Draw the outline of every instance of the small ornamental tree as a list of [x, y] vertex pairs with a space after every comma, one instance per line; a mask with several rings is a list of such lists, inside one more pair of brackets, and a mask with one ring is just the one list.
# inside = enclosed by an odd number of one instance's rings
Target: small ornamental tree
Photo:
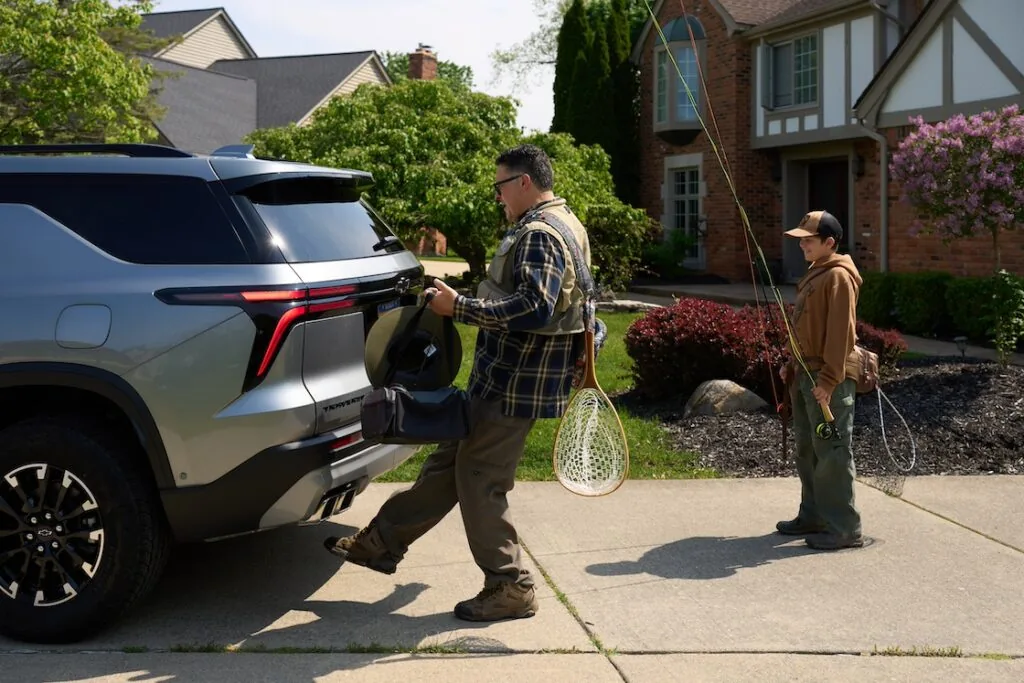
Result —
[[917, 128], [899, 144], [890, 166], [893, 179], [900, 183], [904, 199], [914, 207], [920, 218], [914, 229], [940, 234], [945, 242], [986, 232], [991, 233], [996, 271], [1001, 269], [999, 237], [1001, 231], [1016, 229], [1024, 220], [1024, 116], [1015, 104], [998, 112], [990, 111], [968, 117], [959, 115], [935, 124], [926, 124], [920, 116], [911, 120]]

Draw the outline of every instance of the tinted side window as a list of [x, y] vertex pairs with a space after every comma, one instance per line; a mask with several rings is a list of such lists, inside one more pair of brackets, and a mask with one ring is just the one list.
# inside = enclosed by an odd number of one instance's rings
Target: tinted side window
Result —
[[249, 263], [249, 258], [229, 221], [206, 181], [198, 178], [148, 175], [23, 174], [5, 176], [0, 184], [0, 202], [29, 204], [115, 258], [138, 264], [232, 264]]
[[344, 260], [377, 256], [405, 249], [383, 221], [361, 197], [359, 192], [327, 178], [300, 178], [270, 181], [248, 189], [244, 194], [272, 235], [272, 240], [288, 262], [294, 263]]

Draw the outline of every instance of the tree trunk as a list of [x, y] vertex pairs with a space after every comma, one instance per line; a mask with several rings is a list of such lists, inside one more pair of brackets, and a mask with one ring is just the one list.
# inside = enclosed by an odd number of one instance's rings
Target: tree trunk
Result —
[[997, 273], [1002, 269], [1001, 264], [1001, 256], [999, 242], [999, 236], [1000, 228], [996, 226], [993, 231], [993, 242], [995, 261], [995, 272]]

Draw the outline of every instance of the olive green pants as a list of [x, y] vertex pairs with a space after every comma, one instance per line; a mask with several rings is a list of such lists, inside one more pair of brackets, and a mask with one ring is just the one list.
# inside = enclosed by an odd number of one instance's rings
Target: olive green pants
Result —
[[822, 409], [812, 394], [814, 384], [805, 372], [798, 372], [791, 386], [793, 428], [796, 447], [796, 463], [802, 489], [799, 518], [813, 524], [824, 524], [830, 532], [848, 536], [859, 536], [861, 532], [860, 514], [856, 506], [854, 486], [856, 473], [852, 450], [852, 443], [856, 390], [856, 382], [849, 378], [835, 387], [831, 399], [830, 406], [839, 438], [826, 440], [816, 435], [816, 427], [824, 421]]
[[506, 581], [532, 587], [534, 578], [524, 566], [518, 536], [511, 520], [506, 494], [514, 488], [516, 470], [524, 452], [526, 440], [535, 420], [502, 415], [502, 402], [471, 397], [471, 428], [469, 436], [461, 441], [441, 444], [425, 461], [413, 486], [390, 497], [381, 508], [376, 519], [382, 540], [394, 556], [402, 559], [412, 543], [431, 529], [459, 503], [469, 546], [475, 561], [485, 575], [485, 585]]

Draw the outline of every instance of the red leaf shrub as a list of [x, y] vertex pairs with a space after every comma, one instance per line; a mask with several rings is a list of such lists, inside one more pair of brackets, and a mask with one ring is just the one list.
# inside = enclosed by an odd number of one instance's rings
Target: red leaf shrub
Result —
[[[654, 399], [661, 399], [674, 396], [687, 397], [703, 382], [716, 379], [731, 380], [755, 393], [773, 406], [782, 398], [782, 385], [777, 373], [785, 361], [788, 342], [787, 326], [776, 304], [734, 310], [731, 306], [699, 299], [685, 298], [670, 306], [652, 310], [635, 321], [627, 331], [625, 340], [627, 352], [634, 362], [633, 371], [634, 384], [638, 391]], [[883, 331], [858, 321], [857, 332], [859, 343], [878, 354], [883, 367], [891, 367], [908, 347], [896, 331]], [[793, 307], [787, 304], [786, 315], [792, 321]]]
[[626, 351], [634, 361], [634, 382], [638, 391], [656, 399], [690, 394], [704, 381], [719, 379], [731, 380], [753, 391], [770, 403], [774, 401], [772, 384], [780, 366], [786, 333], [777, 308], [769, 321], [768, 310], [757, 311], [749, 308], [738, 311], [727, 305], [704, 300], [686, 298], [671, 306], [652, 310], [632, 324], [626, 334]]
[[909, 349], [900, 332], [893, 330], [883, 330], [858, 320], [856, 330], [858, 342], [861, 346], [878, 354], [880, 370], [892, 368], [903, 354]]

